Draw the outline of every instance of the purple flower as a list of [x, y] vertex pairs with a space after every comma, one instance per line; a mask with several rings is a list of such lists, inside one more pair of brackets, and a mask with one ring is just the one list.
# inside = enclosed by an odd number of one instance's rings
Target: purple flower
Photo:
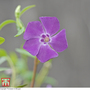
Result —
[[26, 50], [30, 53], [35, 56], [43, 63], [47, 61], [52, 58], [54, 58], [58, 56], [58, 53], [56, 52], [61, 52], [65, 50], [68, 46], [67, 40], [66, 37], [66, 33], [65, 29], [61, 30], [58, 34], [56, 34], [59, 30], [60, 29], [60, 25], [58, 19], [55, 17], [40, 17], [39, 20], [40, 18], [41, 22], [37, 21], [29, 22], [27, 26], [26, 30], [24, 34], [24, 38], [26, 41], [23, 47]]

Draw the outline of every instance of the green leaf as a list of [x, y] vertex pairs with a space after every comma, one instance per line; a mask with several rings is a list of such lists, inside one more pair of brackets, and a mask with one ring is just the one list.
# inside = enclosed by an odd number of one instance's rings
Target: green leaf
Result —
[[25, 30], [24, 26], [23, 29], [22, 27], [14, 37], [16, 37], [20, 36]]
[[0, 60], [0, 64], [4, 63], [6, 61], [6, 57], [1, 57]]
[[44, 81], [42, 82], [45, 83], [49, 84], [53, 86], [54, 86], [58, 83], [57, 80], [51, 77], [45, 77]]
[[0, 71], [4, 71], [9, 69], [11, 68], [8, 68], [0, 67]]
[[30, 57], [34, 58], [36, 57], [30, 54], [30, 53], [23, 49], [16, 48], [16, 51], [21, 54], [23, 54]]
[[17, 37], [21, 35], [25, 30], [25, 28], [22, 22], [19, 18], [16, 18], [16, 25], [18, 33], [13, 37]]
[[37, 77], [36, 78], [35, 86], [38, 87], [40, 87], [45, 79], [45, 78], [48, 74], [52, 64], [50, 63], [52, 62], [47, 61], [47, 62], [43, 64], [43, 66], [40, 71]]
[[20, 12], [20, 16], [28, 10], [36, 6], [37, 5], [31, 5], [26, 7]]
[[30, 82], [32, 79], [33, 75], [33, 71], [27, 71], [21, 75], [23, 79]]
[[0, 37], [0, 45], [6, 40], [2, 37]]
[[24, 60], [23, 59], [19, 59], [16, 64], [16, 70], [18, 73], [22, 73], [26, 71], [27, 70], [27, 66]]
[[7, 53], [4, 49], [0, 48], [0, 57], [5, 56], [7, 56]]
[[5, 21], [0, 24], [0, 30], [6, 25], [12, 23], [17, 23], [13, 20], [7, 20]]
[[15, 52], [10, 52], [10, 57], [14, 65], [17, 63], [18, 58]]
[[14, 88], [21, 88], [27, 86], [29, 84], [25, 84], [23, 85], [17, 86]]

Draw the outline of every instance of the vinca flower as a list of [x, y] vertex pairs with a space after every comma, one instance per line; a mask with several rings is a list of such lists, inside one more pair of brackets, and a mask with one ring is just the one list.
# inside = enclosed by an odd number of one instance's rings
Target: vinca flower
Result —
[[28, 23], [26, 30], [24, 34], [24, 38], [26, 41], [23, 47], [24, 49], [34, 56], [35, 56], [43, 63], [49, 60], [58, 56], [58, 53], [56, 52], [61, 52], [65, 50], [68, 46], [67, 40], [66, 37], [66, 31], [65, 29], [61, 30], [58, 34], [57, 32], [59, 31], [60, 27], [59, 20], [55, 17], [41, 17], [39, 18], [41, 21], [42, 22], [38, 21], [33, 21]]

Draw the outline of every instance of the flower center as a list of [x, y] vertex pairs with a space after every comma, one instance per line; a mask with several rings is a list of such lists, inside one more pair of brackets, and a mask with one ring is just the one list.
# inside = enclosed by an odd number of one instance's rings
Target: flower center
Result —
[[43, 44], [48, 44], [48, 42], [51, 42], [51, 38], [49, 34], [41, 34], [40, 37], [41, 35], [40, 42]]
[[45, 37], [44, 41], [47, 42], [49, 41], [49, 37]]

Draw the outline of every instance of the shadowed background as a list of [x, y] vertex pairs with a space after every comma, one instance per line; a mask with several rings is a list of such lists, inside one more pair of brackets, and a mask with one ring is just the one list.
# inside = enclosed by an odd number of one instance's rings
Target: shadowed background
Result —
[[[25, 26], [27, 26], [27, 23], [31, 21], [35, 21], [40, 19], [38, 18], [41, 16], [54, 16], [58, 18], [60, 22], [60, 29], [61, 31], [64, 27], [66, 29], [66, 33], [68, 42], [68, 49], [60, 53], [59, 52], [59, 57], [53, 59], [53, 62], [52, 67], [49, 73], [49, 76], [54, 77], [58, 82], [58, 87], [65, 87], [71, 86], [77, 87], [86, 86], [90, 86], [90, 0], [0, 0], [0, 22], [1, 24], [4, 20], [11, 19], [15, 19], [14, 15], [14, 11], [17, 6], [20, 5], [21, 5], [21, 9], [29, 5], [35, 4], [36, 6], [36, 7], [29, 10], [24, 14], [22, 15], [21, 19], [24, 23]], [[0, 44], [0, 48], [2, 48], [6, 49], [8, 53], [11, 51], [15, 51], [15, 48], [19, 48], [21, 45], [21, 44], [25, 42], [25, 40], [23, 40], [23, 35], [22, 35], [18, 37], [14, 37], [14, 36], [17, 32], [15, 24], [10, 24], [6, 26], [0, 31], [0, 36], [4, 37], [6, 40], [1, 46]], [[30, 60], [28, 60], [29, 69], [32, 70], [33, 68], [33, 64], [34, 60], [30, 58]], [[41, 68], [42, 66], [42, 62], [38, 67], [38, 72]], [[43, 86], [45, 86], [44, 84]]]

